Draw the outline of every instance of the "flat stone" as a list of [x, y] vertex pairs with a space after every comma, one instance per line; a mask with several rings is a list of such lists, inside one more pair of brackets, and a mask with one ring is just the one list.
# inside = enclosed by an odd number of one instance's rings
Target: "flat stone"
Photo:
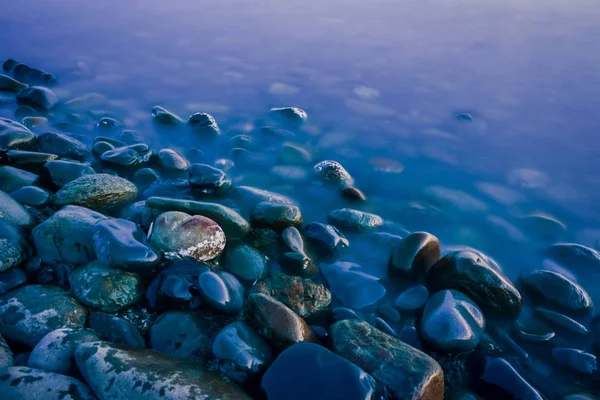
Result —
[[22, 89], [17, 95], [16, 100], [19, 105], [27, 105], [48, 111], [53, 108], [58, 104], [59, 100], [58, 96], [51, 90], [45, 87], [39, 86], [32, 86]]
[[253, 226], [272, 229], [276, 231], [282, 231], [291, 226], [297, 227], [302, 225], [302, 216], [299, 207], [294, 205], [266, 202], [261, 202], [256, 205], [251, 214], [250, 221]]
[[429, 291], [422, 285], [416, 285], [408, 288], [399, 295], [394, 304], [398, 310], [409, 315], [415, 315], [420, 313], [424, 307], [429, 297]]
[[109, 164], [125, 167], [137, 166], [149, 162], [152, 155], [152, 150], [145, 144], [141, 143], [138, 143], [127, 146], [119, 147], [101, 153], [101, 160]]
[[307, 113], [303, 110], [299, 108], [295, 107], [282, 107], [280, 108], [271, 108], [269, 112], [270, 115], [277, 118], [290, 123], [297, 124], [301, 124], [308, 118]]
[[15, 366], [0, 371], [0, 392], [5, 399], [10, 400], [30, 399], [34, 400], [96, 400], [97, 398], [87, 385], [71, 377], [55, 373], [47, 372], [32, 368], [20, 366]]
[[0, 166], [0, 190], [7, 192], [12, 192], [16, 190], [25, 186], [33, 186], [38, 182], [39, 176], [35, 174], [16, 168], [9, 166]]
[[377, 215], [349, 208], [343, 208], [345, 209], [334, 210], [328, 214], [328, 221], [339, 229], [351, 231], [365, 231], [375, 229], [383, 225], [383, 219]]
[[581, 373], [586, 374], [590, 374], [597, 370], [596, 356], [578, 349], [559, 347], [552, 348], [552, 355], [555, 360], [565, 366]]
[[374, 304], [384, 296], [386, 292], [385, 287], [381, 284], [380, 279], [364, 273], [360, 265], [349, 262], [337, 262], [333, 264], [320, 264], [320, 268], [323, 275], [328, 284], [334, 298], [340, 301], [344, 306], [356, 309], [360, 309]]
[[33, 225], [35, 221], [34, 219], [25, 208], [8, 194], [0, 190], [0, 219], [3, 219], [15, 225], [23, 228], [27, 228]]
[[333, 226], [320, 223], [311, 223], [302, 228], [302, 233], [310, 247], [318, 256], [326, 258], [334, 257], [342, 250], [349, 246], [349, 241], [338, 229]]
[[20, 149], [23, 150], [31, 149], [35, 146], [36, 135], [25, 126], [15, 121], [5, 118], [0, 118], [0, 150]]
[[28, 87], [28, 85], [18, 81], [9, 76], [0, 73], [0, 91], [8, 91], [12, 92], [17, 93], [24, 89]]
[[30, 257], [32, 253], [31, 247], [27, 241], [25, 234], [21, 229], [7, 220], [0, 217], [0, 272], [6, 271], [11, 268], [17, 266]]
[[59, 187], [63, 187], [68, 183], [84, 175], [95, 174], [95, 170], [91, 167], [85, 164], [74, 162], [59, 160], [47, 161], [44, 166], [48, 171], [51, 179], [54, 184]]
[[44, 189], [34, 186], [24, 186], [10, 193], [10, 196], [21, 204], [37, 208], [41, 208], [48, 204], [50, 197], [50, 193]]
[[216, 310], [228, 314], [236, 315], [240, 312], [243, 306], [244, 294], [244, 289], [240, 282], [233, 275], [226, 272], [214, 272], [210, 271], [204, 273], [199, 276], [199, 288], [206, 303]]
[[159, 124], [169, 126], [174, 126], [181, 125], [185, 123], [180, 117], [169, 111], [160, 106], [156, 106], [152, 108], [151, 113], [154, 121]]
[[6, 153], [6, 157], [9, 164], [15, 167], [30, 171], [36, 173], [40, 173], [45, 163], [49, 161], [58, 159], [58, 155], [33, 151], [17, 150], [8, 150]]
[[489, 390], [497, 391], [498, 395], [503, 395], [507, 398], [529, 400], [542, 400], [544, 399], [536, 389], [532, 386], [516, 371], [512, 365], [505, 360], [501, 358], [486, 357], [484, 363], [483, 371], [479, 379], [489, 385]]
[[123, 205], [130, 201], [134, 201], [138, 193], [137, 189], [134, 184], [124, 179], [117, 176], [105, 174], [96, 174], [94, 175], [84, 175], [70, 182], [61, 188], [53, 197], [53, 203], [58, 206], [69, 205], [77, 205], [89, 208], [95, 210], [107, 209]]
[[231, 187], [232, 183], [231, 178], [223, 171], [206, 164], [192, 164], [189, 169], [189, 181], [191, 186], [207, 193], [211, 193], [220, 194], [225, 192]]
[[548, 247], [545, 252], [546, 256], [557, 263], [570, 269], [574, 269], [582, 272], [589, 271], [600, 271], [600, 252], [589, 247], [574, 243], [557, 243]]
[[57, 155], [61, 157], [74, 159], [77, 160], [84, 160], [90, 153], [90, 149], [85, 144], [74, 138], [64, 134], [56, 132], [47, 132], [37, 137], [37, 144], [40, 151]]
[[160, 315], [154, 322], [149, 332], [149, 347], [158, 352], [174, 357], [184, 359], [202, 364], [206, 361], [211, 352], [211, 342], [212, 338], [210, 335], [212, 328], [210, 323], [193, 312], [183, 311], [169, 311]]

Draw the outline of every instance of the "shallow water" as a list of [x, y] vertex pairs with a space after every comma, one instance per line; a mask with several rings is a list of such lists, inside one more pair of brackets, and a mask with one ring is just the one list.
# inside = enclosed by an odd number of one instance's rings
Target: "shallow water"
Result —
[[[520, 217], [533, 213], [551, 214], [568, 227], [561, 241], [571, 241], [600, 249], [600, 183], [597, 133], [600, 127], [600, 9], [596, 1], [514, 0], [500, 2], [462, 1], [296, 1], [158, 1], [154, 0], [83, 2], [74, 0], [40, 1], [7, 1], [0, 16], [0, 59], [13, 58], [57, 75], [59, 82], [55, 91], [64, 100], [95, 91], [110, 99], [104, 108], [155, 148], [168, 147], [186, 152], [191, 146], [201, 148], [209, 161], [228, 156], [226, 142], [209, 145], [187, 135], [163, 131], [151, 124], [150, 109], [158, 104], [185, 118], [197, 110], [213, 114], [224, 131], [250, 132], [264, 124], [270, 107], [297, 106], [310, 115], [299, 142], [311, 150], [315, 160], [336, 159], [346, 167], [370, 200], [361, 209], [379, 214], [398, 230], [426, 230], [438, 236], [445, 246], [470, 245], [497, 259], [512, 280], [525, 270], [546, 266], [541, 253], [548, 241], [538, 239], [543, 229], [529, 229]], [[271, 160], [235, 173], [235, 182], [283, 192], [299, 202], [306, 221], [324, 221], [328, 211], [348, 205], [337, 196], [305, 182], [293, 183], [269, 173]], [[568, 270], [590, 293], [595, 302], [600, 303], [599, 272]], [[441, 208], [445, 217], [410, 213], [406, 206], [414, 202]], [[0, 104], [0, 116], [12, 118], [14, 106]], [[472, 114], [472, 122], [456, 118], [462, 113]]]

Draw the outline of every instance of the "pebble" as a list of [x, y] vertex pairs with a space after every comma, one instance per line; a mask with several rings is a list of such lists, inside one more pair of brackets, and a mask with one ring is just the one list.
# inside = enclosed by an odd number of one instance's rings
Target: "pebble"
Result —
[[303, 253], [293, 252], [286, 252], [279, 258], [280, 265], [284, 271], [285, 271], [289, 274], [305, 278], [311, 278], [315, 276], [319, 273], [318, 267], [314, 265], [311, 259]]
[[83, 160], [90, 154], [90, 149], [83, 143], [76, 139], [61, 133], [55, 132], [47, 132], [37, 137], [37, 144], [40, 151], [57, 155], [61, 157], [74, 159], [75, 160]]
[[72, 110], [84, 110], [92, 108], [104, 106], [107, 101], [106, 97], [98, 93], [88, 93], [78, 97], [74, 98], [64, 103], [66, 107]]
[[25, 186], [33, 186], [38, 182], [39, 176], [30, 172], [19, 169], [9, 166], [0, 166], [0, 190], [8, 192], [12, 192], [16, 190]]
[[600, 271], [600, 253], [596, 250], [589, 247], [574, 243], [558, 243], [550, 246], [546, 249], [545, 255], [552, 260], [563, 266], [580, 271]]
[[88, 208], [94, 210], [103, 210], [121, 206], [136, 199], [138, 192], [136, 186], [132, 183], [125, 179], [117, 176], [106, 174], [95, 174], [91, 175], [84, 175], [70, 182], [61, 188], [53, 197], [53, 203], [58, 206], [71, 205], [76, 205]]
[[320, 223], [309, 223], [302, 229], [302, 233], [310, 248], [319, 256], [325, 258], [335, 257], [341, 251], [349, 246], [349, 240], [336, 228], [334, 226]]
[[546, 320], [551, 324], [555, 326], [580, 335], [585, 335], [589, 332], [585, 326], [571, 318], [565, 315], [542, 307], [539, 307], [534, 310]]
[[225, 247], [226, 239], [223, 231], [215, 221], [199, 215], [192, 216], [183, 212], [169, 211], [159, 215], [154, 222], [149, 233], [149, 240], [153, 247], [163, 252], [167, 259], [175, 260], [183, 258], [192, 258], [198, 261], [204, 261], [213, 259], [219, 256]]
[[26, 117], [21, 120], [21, 123], [29, 129], [41, 126], [48, 124], [48, 119], [44, 117]]
[[202, 113], [198, 112], [191, 115], [188, 120], [188, 125], [196, 132], [202, 135], [210, 138], [218, 136], [222, 133], [214, 117], [207, 113]]
[[394, 304], [399, 311], [408, 315], [418, 315], [423, 309], [429, 297], [429, 291], [422, 285], [417, 285], [410, 287], [401, 293], [396, 299]]
[[244, 244], [240, 244], [227, 249], [224, 254], [224, 266], [226, 270], [242, 281], [253, 283], [257, 280], [266, 277], [269, 271], [267, 264], [267, 259], [265, 255], [255, 248], [249, 245]]
[[519, 321], [515, 324], [514, 329], [519, 338], [524, 341], [536, 343], [547, 342], [553, 339], [556, 335], [554, 331], [544, 323], [536, 318], [529, 318], [523, 322]]
[[483, 314], [474, 302], [466, 296], [455, 290], [444, 290], [433, 294], [427, 302], [421, 319], [420, 330], [422, 337], [431, 346], [437, 350], [445, 352], [462, 352], [474, 349], [479, 343], [486, 324]]
[[306, 149], [294, 143], [288, 142], [283, 143], [280, 151], [279, 158], [284, 164], [293, 165], [304, 165], [312, 163], [312, 156], [310, 152]]
[[287, 139], [295, 137], [295, 133], [288, 130], [270, 126], [262, 126], [260, 129], [260, 133], [270, 140], [283, 139]]
[[380, 216], [370, 213], [348, 208], [341, 209], [335, 210], [328, 214], [328, 222], [337, 227], [338, 229], [350, 231], [365, 231], [375, 229], [383, 225], [383, 220]]
[[1, 335], [0, 336], [0, 370], [13, 366], [15, 362], [12, 351]]
[[52, 85], [56, 83], [56, 78], [51, 74], [30, 66], [26, 64], [15, 61], [16, 60], [8, 59], [3, 65], [5, 71], [12, 73], [14, 78], [23, 82], [32, 84], [37, 83], [49, 85]]
[[520, 218], [519, 223], [520, 226], [524, 232], [535, 240], [547, 243], [554, 243], [563, 239], [566, 233], [567, 228], [566, 225], [554, 217], [546, 214], [537, 213], [535, 214], [527, 215]]
[[404, 238], [393, 250], [390, 260], [390, 275], [396, 274], [402, 277], [410, 277], [423, 278], [437, 261], [439, 261], [441, 252], [439, 239], [435, 236], [426, 232], [414, 232]]
[[205, 272], [209, 271], [208, 266], [203, 263], [187, 259], [172, 264], [153, 279], [146, 292], [146, 299], [149, 305], [153, 309], [161, 310], [176, 308], [183, 308], [192, 309], [201, 304], [200, 291], [198, 280], [199, 276]]
[[43, 153], [30, 151], [16, 150], [9, 150], [6, 153], [6, 157], [9, 164], [15, 167], [30, 171], [31, 172], [38, 173], [42, 170], [42, 166], [48, 161], [57, 159], [59, 157], [54, 154]]
[[15, 121], [5, 118], [0, 118], [0, 150], [9, 150], [13, 149], [18, 150], [24, 150], [31, 149], [34, 147], [36, 139], [36, 135], [25, 126]]
[[266, 202], [288, 204], [296, 204], [291, 199], [283, 195], [265, 190], [260, 189], [248, 186], [238, 186], [233, 189], [234, 197], [238, 205], [249, 212], [253, 210], [259, 203]]
[[127, 308], [137, 303], [143, 295], [141, 279], [136, 274], [105, 266], [98, 262], [93, 262], [77, 269], [70, 275], [69, 280], [70, 285], [73, 295], [79, 302], [91, 308], [101, 311], [111, 313]]
[[29, 285], [20, 287], [0, 296], [0, 333], [8, 339], [33, 348], [47, 333], [60, 328], [82, 328], [85, 323], [87, 313], [86, 309], [82, 306], [66, 292], [57, 286], [45, 285]]
[[354, 181], [350, 174], [348, 173], [340, 163], [330, 160], [325, 160], [316, 164], [313, 169], [315, 176], [321, 181], [327, 184], [331, 184], [343, 187], [353, 185]]
[[365, 274], [360, 265], [349, 262], [337, 262], [333, 264], [320, 264], [321, 272], [328, 284], [334, 298], [341, 302], [344, 306], [356, 309], [360, 309], [374, 304], [386, 294], [386, 290], [378, 278]]
[[0, 190], [0, 219], [3, 219], [13, 224], [22, 228], [27, 228], [32, 226], [35, 221], [29, 212], [19, 203], [8, 194]]
[[348, 187], [344, 187], [341, 191], [342, 196], [346, 199], [351, 201], [360, 202], [366, 201], [367, 199], [364, 193], [357, 188], [353, 186], [346, 186]]
[[515, 369], [509, 362], [501, 358], [486, 357], [484, 361], [483, 373], [479, 376], [479, 380], [485, 382], [489, 387], [489, 391], [495, 392], [499, 396], [503, 395], [504, 398], [528, 400], [544, 400], [540, 393], [525, 380]]
[[138, 329], [131, 323], [125, 319], [115, 315], [97, 311], [91, 313], [88, 324], [90, 328], [98, 334], [102, 340], [104, 340], [133, 347], [145, 347], [145, 341]]
[[169, 111], [160, 106], [156, 106], [152, 108], [151, 113], [154, 121], [160, 125], [173, 126], [181, 125], [185, 123], [180, 117]]
[[63, 187], [68, 183], [84, 175], [88, 175], [95, 174], [95, 170], [91, 167], [85, 164], [74, 162], [59, 160], [47, 161], [44, 166], [49, 173], [53, 184], [59, 187]]
[[28, 277], [23, 269], [17, 268], [11, 268], [0, 273], [0, 295], [4, 294], [15, 288], [24, 284], [28, 282]]
[[[19, 265], [26, 260], [32, 255], [32, 250], [23, 231], [17, 226], [6, 219], [0, 217], [0, 272], [6, 271], [14, 267]], [[2, 280], [0, 277], [0, 287], [2, 287]]]
[[584, 374], [590, 374], [597, 370], [596, 356], [578, 349], [559, 347], [552, 348], [552, 355], [555, 360], [565, 366]]
[[96, 147], [97, 143], [107, 143], [105, 142], [97, 142], [94, 149], [101, 155], [100, 157], [103, 162], [124, 167], [139, 166], [148, 163], [153, 153], [149, 146], [143, 143], [138, 143], [127, 146], [118, 147], [113, 149], [100, 149]]
[[154, 350], [170, 356], [187, 360], [198, 363], [204, 363], [211, 352], [211, 339], [210, 332], [211, 328], [210, 323], [193, 312], [185, 311], [169, 311], [160, 315], [154, 322], [149, 332], [149, 347]]
[[9, 76], [0, 73], [0, 91], [8, 91], [17, 93], [28, 87], [28, 85], [18, 81]]
[[43, 110], [47, 111], [53, 108], [58, 104], [59, 100], [58, 96], [51, 90], [47, 88], [39, 86], [33, 86], [22, 89], [17, 95], [16, 100], [19, 105], [26, 105]]
[[98, 122], [95, 127], [100, 131], [109, 132], [115, 130], [115, 129], [120, 127], [121, 125], [118, 121], [113, 118], [107, 117], [102, 117]]
[[302, 236], [300, 232], [297, 228], [292, 226], [285, 229], [282, 233], [282, 237], [283, 241], [287, 248], [291, 252], [295, 252], [305, 254], [304, 243]]
[[343, 320], [337, 322], [330, 327], [331, 348], [337, 354], [347, 359], [371, 375], [388, 388], [394, 398], [403, 399], [417, 399], [440, 400], [444, 399], [444, 374], [441, 367], [433, 358], [395, 338], [382, 332], [365, 322], [353, 320]]
[[32, 368], [21, 366], [14, 366], [1, 371], [0, 376], [0, 392], [5, 400], [18, 400], [22, 399], [41, 400], [96, 400], [97, 398], [87, 385], [71, 377], [55, 373], [47, 372]]
[[48, 204], [50, 197], [50, 193], [43, 189], [35, 186], [24, 186], [10, 193], [10, 196], [21, 204], [33, 207], [39, 208], [43, 207]]
[[269, 112], [270, 115], [283, 121], [294, 124], [301, 124], [308, 119], [307, 113], [303, 110], [299, 108], [293, 107], [283, 107], [279, 108], [272, 108]]
[[158, 159], [158, 163], [161, 168], [166, 171], [182, 171], [187, 170], [190, 166], [189, 161], [182, 155], [175, 151], [171, 149], [162, 149], [157, 153]]
[[261, 228], [268, 228], [277, 231], [282, 231], [291, 226], [297, 227], [302, 225], [302, 215], [299, 208], [294, 205], [270, 202], [265, 201], [257, 204], [253, 210], [250, 217], [250, 221], [252, 225]]
[[226, 272], [215, 272], [209, 271], [200, 275], [198, 279], [199, 284], [198, 286], [203, 296], [204, 301], [213, 308], [218, 311], [228, 314], [235, 315], [240, 312], [244, 304], [244, 289], [240, 282], [233, 275]]
[[189, 169], [189, 181], [191, 186], [207, 193], [222, 194], [232, 187], [232, 180], [224, 171], [205, 164], [192, 164]]

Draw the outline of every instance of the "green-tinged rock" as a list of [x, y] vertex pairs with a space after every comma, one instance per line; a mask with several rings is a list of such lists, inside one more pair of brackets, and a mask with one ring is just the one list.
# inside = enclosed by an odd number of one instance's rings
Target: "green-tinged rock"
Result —
[[96, 174], [92, 175], [84, 175], [70, 182], [61, 188], [53, 197], [53, 203], [58, 206], [69, 205], [77, 205], [89, 208], [95, 210], [102, 210], [123, 205], [128, 202], [135, 200], [138, 193], [136, 186], [127, 180], [114, 175], [102, 174]]
[[25, 150], [31, 149], [35, 146], [36, 135], [25, 126], [15, 121], [5, 118], [0, 118], [0, 150], [8, 150], [12, 149]]
[[11, 223], [20, 227], [26, 228], [32, 226], [35, 221], [34, 219], [25, 208], [8, 194], [0, 190], [0, 218], [4, 219]]

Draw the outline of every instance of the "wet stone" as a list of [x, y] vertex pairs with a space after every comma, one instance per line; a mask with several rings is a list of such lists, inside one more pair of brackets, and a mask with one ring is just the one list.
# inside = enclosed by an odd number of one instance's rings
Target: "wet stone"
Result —
[[142, 284], [140, 279], [136, 274], [105, 266], [98, 262], [93, 262], [77, 269], [70, 275], [69, 280], [70, 286], [74, 297], [83, 304], [91, 308], [110, 313], [118, 311], [136, 304], [142, 296]]
[[309, 279], [305, 279], [295, 276], [291, 276], [278, 272], [273, 272], [270, 277], [256, 283], [252, 288], [250, 293], [262, 293], [270, 296], [280, 301], [301, 317], [307, 319], [317, 316], [327, 310], [331, 301], [331, 293], [322, 285], [315, 283]]
[[13, 341], [18, 342], [30, 347], [35, 346], [43, 336], [56, 329], [63, 328], [82, 328], [85, 323], [87, 311], [65, 291], [56, 286], [44, 285], [28, 285], [16, 289], [0, 296], [0, 334]]
[[161, 168], [166, 171], [182, 171], [187, 170], [190, 166], [189, 161], [182, 155], [175, 151], [171, 149], [162, 149], [157, 153], [158, 159], [158, 163]]
[[0, 336], [0, 370], [13, 366], [15, 362], [13, 354], [10, 348], [1, 335]]
[[227, 249], [224, 254], [225, 263], [224, 264], [226, 270], [244, 282], [253, 282], [264, 277], [268, 274], [267, 257], [251, 245], [241, 244]]
[[198, 279], [198, 286], [202, 294], [204, 301], [215, 310], [228, 314], [236, 315], [240, 312], [244, 304], [244, 289], [240, 282], [233, 275], [226, 272], [216, 272], [209, 271], [200, 275]]
[[552, 310], [547, 309], [543, 307], [539, 307], [535, 309], [536, 313], [542, 317], [551, 325], [558, 328], [577, 334], [582, 335], [586, 335], [588, 332], [587, 328], [583, 325], [575, 320], [565, 315]]
[[552, 216], [543, 214], [532, 214], [520, 218], [519, 225], [526, 234], [534, 240], [549, 243], [553, 243], [561, 240], [564, 238], [567, 228], [564, 224]]
[[44, 117], [26, 117], [21, 120], [21, 123], [29, 129], [41, 126], [48, 124], [48, 119]]
[[432, 291], [447, 289], [452, 289], [460, 291], [471, 299], [484, 311], [496, 316], [515, 319], [519, 315], [521, 308], [521, 296], [510, 280], [499, 271], [499, 267], [494, 262], [487, 259], [477, 252], [468, 249], [451, 251], [432, 266], [426, 277], [427, 287]]
[[507, 360], [500, 358], [486, 357], [484, 361], [483, 371], [479, 377], [479, 380], [486, 383], [490, 392], [494, 393], [501, 398], [536, 400], [544, 400], [540, 393], [523, 378]]
[[55, 107], [59, 101], [58, 96], [51, 90], [47, 88], [39, 86], [33, 86], [31, 87], [25, 88], [18, 93], [16, 98], [18, 105], [27, 105], [47, 111]]
[[[20, 264], [31, 256], [32, 250], [23, 231], [21, 229], [4, 218], [0, 218], [0, 272], [6, 271]], [[0, 282], [0, 287], [4, 286]]]
[[281, 161], [285, 164], [292, 165], [302, 165], [311, 163], [312, 159], [311, 153], [306, 149], [296, 144], [287, 142], [282, 145], [279, 157]]
[[[148, 163], [153, 152], [146, 144], [140, 143], [130, 145], [102, 151], [103, 150], [96, 150], [101, 152], [101, 160], [109, 164], [125, 167], [136, 166]], [[95, 150], [96, 146], [94, 146]]]
[[0, 150], [20, 149], [22, 150], [33, 149], [35, 142], [37, 136], [25, 126], [15, 121], [5, 118], [0, 118]]
[[12, 92], [17, 93], [24, 89], [28, 87], [28, 85], [23, 83], [4, 74], [0, 74], [0, 91], [8, 91]]
[[595, 356], [578, 349], [559, 347], [552, 348], [552, 355], [555, 360], [561, 364], [567, 367], [584, 374], [590, 374], [597, 370], [597, 364]]
[[96, 125], [96, 128], [101, 131], [109, 132], [112, 131], [121, 126], [120, 122], [119, 122], [113, 118], [108, 117], [104, 117], [100, 119]]
[[94, 330], [99, 335], [101, 339], [112, 342], [122, 344], [133, 347], [145, 347], [145, 342], [139, 330], [132, 323], [121, 317], [111, 314], [97, 311], [91, 313], [88, 323], [90, 329]]
[[335, 161], [328, 160], [322, 161], [315, 165], [313, 169], [316, 177], [321, 181], [328, 184], [338, 185], [336, 186], [344, 187], [352, 185], [354, 181], [350, 174], [346, 171], [342, 165]]
[[29, 355], [28, 364], [29, 367], [59, 374], [68, 375], [75, 371], [75, 362], [73, 357], [76, 348], [79, 344], [89, 342], [100, 340], [97, 334], [92, 329], [80, 329], [62, 328], [50, 332], [42, 338]]
[[30, 84], [41, 84], [52, 85], [56, 83], [56, 78], [51, 74], [30, 66], [26, 64], [15, 61], [16, 60], [9, 59], [4, 64], [4, 70], [11, 73], [15, 79]]
[[92, 152], [95, 157], [101, 158], [102, 155], [107, 152], [112, 151], [116, 149], [114, 145], [110, 144], [109, 142], [101, 141], [96, 141], [93, 146], [92, 148]]
[[154, 121], [160, 125], [173, 126], [181, 125], [185, 123], [180, 117], [169, 111], [160, 106], [156, 106], [152, 108], [151, 113]]
[[280, 256], [279, 261], [280, 265], [285, 272], [291, 275], [297, 276], [305, 278], [310, 278], [316, 276], [319, 272], [318, 267], [314, 265], [311, 259], [303, 253], [293, 252], [287, 252]]
[[39, 173], [46, 162], [51, 160], [55, 160], [59, 157], [54, 154], [17, 150], [9, 150], [6, 154], [9, 164], [15, 167], [30, 171], [35, 173]]
[[3, 219], [17, 226], [24, 228], [30, 227], [35, 223], [34, 219], [28, 211], [19, 203], [8, 194], [0, 190], [0, 219]]
[[311, 223], [302, 228], [302, 233], [310, 247], [319, 257], [328, 258], [337, 255], [341, 250], [346, 248], [349, 246], [349, 242], [343, 234], [338, 229], [333, 226], [320, 223]]
[[86, 207], [95, 210], [102, 210], [120, 206], [132, 201], [137, 197], [138, 191], [134, 184], [125, 179], [113, 175], [105, 174], [95, 174], [91, 175], [84, 175], [70, 182], [61, 188], [53, 197], [53, 203], [58, 206], [69, 205], [76, 205]]
[[264, 202], [287, 204], [294, 204], [294, 202], [289, 198], [283, 195], [265, 190], [260, 189], [248, 186], [237, 186], [232, 190], [234, 193], [236, 201], [239, 207], [249, 212], [253, 210], [259, 203]]
[[22, 187], [27, 186], [33, 186], [38, 182], [39, 176], [35, 174], [16, 168], [9, 166], [0, 166], [0, 190], [7, 192], [12, 192]]
[[49, 173], [53, 184], [59, 187], [63, 187], [68, 183], [84, 175], [96, 174], [93, 168], [85, 164], [75, 162], [56, 160], [47, 162], [44, 166]]
[[589, 247], [573, 243], [557, 243], [548, 247], [545, 252], [547, 257], [561, 265], [567, 267], [580, 271], [600, 271], [600, 253], [596, 250]]
[[113, 398], [159, 400], [174, 400], [198, 398], [209, 400], [242, 400], [251, 399], [245, 393], [234, 384], [226, 380], [218, 374], [205, 370], [195, 364], [190, 364], [183, 360], [171, 357], [146, 349], [132, 349], [125, 346], [113, 344], [106, 342], [94, 342], [80, 345], [76, 350], [75, 357], [78, 367], [93, 391], [103, 399]]
[[213, 259], [220, 255], [225, 246], [226, 241], [224, 232], [217, 223], [210, 219], [199, 215], [191, 216], [185, 213], [176, 211], [170, 211], [161, 214], [157, 217], [152, 226], [149, 235], [149, 240], [155, 249], [162, 251], [167, 259], [177, 260], [183, 258], [192, 258], [198, 261], [204, 261]]
[[339, 229], [351, 231], [365, 231], [375, 229], [383, 225], [383, 219], [377, 215], [349, 208], [345, 208], [332, 211], [328, 215], [328, 221]]
[[28, 281], [28, 277], [22, 268], [11, 268], [0, 273], [0, 295], [4, 294], [17, 287], [22, 285]]
[[444, 375], [440, 366], [433, 358], [395, 338], [382, 332], [365, 322], [353, 320], [343, 320], [335, 323], [330, 330], [332, 350], [361, 368], [387, 387], [395, 398], [404, 399], [442, 400], [444, 395]]
[[93, 231], [94, 249], [98, 259], [108, 266], [130, 270], [141, 270], [154, 265], [159, 261], [159, 257], [150, 246], [143, 230], [138, 226], [132, 222], [122, 219], [110, 219], [99, 221], [94, 227]]
[[485, 327], [485, 320], [480, 308], [466, 296], [455, 290], [445, 290], [433, 294], [426, 304], [421, 320], [420, 331], [423, 338], [434, 349], [445, 352], [462, 352], [474, 349], [479, 343]]
[[413, 315], [418, 315], [424, 307], [429, 297], [429, 291], [422, 285], [416, 285], [411, 287], [410, 287], [401, 293], [397, 298], [394, 303], [396, 307], [402, 314]]
[[0, 392], [5, 399], [17, 400], [22, 399], [49, 400], [96, 400], [97, 398], [87, 385], [71, 377], [55, 373], [47, 372], [32, 368], [20, 366], [14, 366], [1, 371], [0, 376]]
[[278, 231], [282, 231], [291, 226], [295, 226], [297, 227], [302, 225], [302, 216], [300, 210], [297, 206], [286, 204], [267, 202], [261, 202], [254, 208], [251, 214], [250, 221], [252, 225], [261, 228], [269, 228]]
[[[311, 343], [299, 343], [292, 346], [279, 355], [273, 364], [263, 376], [262, 386], [270, 400], [302, 400], [306, 399], [325, 400], [370, 400], [376, 398], [377, 385], [375, 380], [361, 369], [344, 358], [333, 353], [322, 346]], [[297, 367], [302, 364], [302, 368]]]
[[56, 132], [48, 132], [41, 135], [37, 138], [37, 144], [40, 151], [57, 155], [66, 158], [71, 158], [77, 160], [83, 160], [89, 155], [90, 151], [88, 147], [83, 143], [76, 139], [64, 134]]
[[10, 193], [10, 196], [21, 204], [33, 207], [40, 208], [45, 206], [49, 201], [50, 197], [50, 193], [43, 189], [35, 186], [24, 186]]
[[140, 191], [147, 188], [151, 185], [159, 181], [160, 177], [154, 169], [150, 168], [141, 168], [134, 173], [132, 180], [136, 185]]
[[438, 237], [426, 232], [414, 232], [404, 238], [393, 250], [390, 260], [390, 275], [398, 275], [405, 278], [412, 277], [423, 278], [431, 268], [440, 258], [440, 243]]
[[294, 124], [301, 124], [308, 118], [307, 113], [303, 110], [299, 108], [293, 107], [283, 107], [279, 108], [271, 108], [269, 114], [274, 117], [283, 121]]
[[341, 302], [344, 306], [356, 309], [360, 309], [376, 303], [385, 295], [386, 290], [378, 278], [368, 275], [361, 271], [363, 269], [360, 265], [349, 262], [337, 262], [333, 264], [320, 264], [321, 273], [327, 282], [332, 294], [334, 298]]
[[536, 318], [528, 318], [523, 321], [517, 321], [513, 329], [519, 339], [527, 342], [538, 343], [550, 341], [556, 335], [553, 329], [546, 324]]
[[191, 186], [207, 193], [213, 193], [218, 194], [226, 192], [231, 187], [232, 183], [231, 179], [224, 171], [205, 164], [192, 164], [189, 169], [189, 181]]
[[302, 236], [299, 231], [296, 227], [287, 227], [282, 233], [282, 239], [285, 245], [290, 252], [295, 252], [305, 254], [304, 243]]
[[347, 186], [341, 190], [341, 193], [344, 198], [350, 201], [355, 201], [357, 202], [366, 201], [366, 197], [362, 191], [361, 191], [357, 188], [353, 186]]
[[593, 313], [593, 305], [592, 300], [586, 291], [580, 286], [566, 277], [556, 272], [545, 270], [533, 270], [522, 274], [519, 278], [519, 283], [523, 287], [526, 294], [533, 301], [537, 304], [543, 306], [571, 315], [588, 315]]
[[302, 342], [315, 342], [318, 340], [315, 333], [305, 321], [284, 304], [270, 296], [260, 293], [255, 293], [248, 296], [248, 314], [251, 324], [256, 328], [258, 333], [274, 346], [280, 349], [284, 349], [295, 343]]
[[50, 218], [34, 228], [32, 232], [33, 242], [37, 251], [37, 255], [44, 261], [48, 263], [65, 262], [73, 264], [84, 264], [96, 258], [94, 249], [93, 236], [93, 226], [99, 221], [106, 219], [103, 215], [88, 209], [77, 206], [67, 206], [53, 214]]
[[209, 138], [215, 137], [220, 135], [221, 133], [220, 129], [214, 117], [207, 113], [195, 113], [190, 116], [187, 123], [194, 131], [200, 134]]
[[209, 322], [192, 312], [182, 311], [170, 311], [162, 314], [155, 320], [149, 332], [149, 347], [159, 352], [170, 356], [200, 363], [204, 363], [210, 354], [211, 350], [211, 339], [210, 332], [212, 328]]

